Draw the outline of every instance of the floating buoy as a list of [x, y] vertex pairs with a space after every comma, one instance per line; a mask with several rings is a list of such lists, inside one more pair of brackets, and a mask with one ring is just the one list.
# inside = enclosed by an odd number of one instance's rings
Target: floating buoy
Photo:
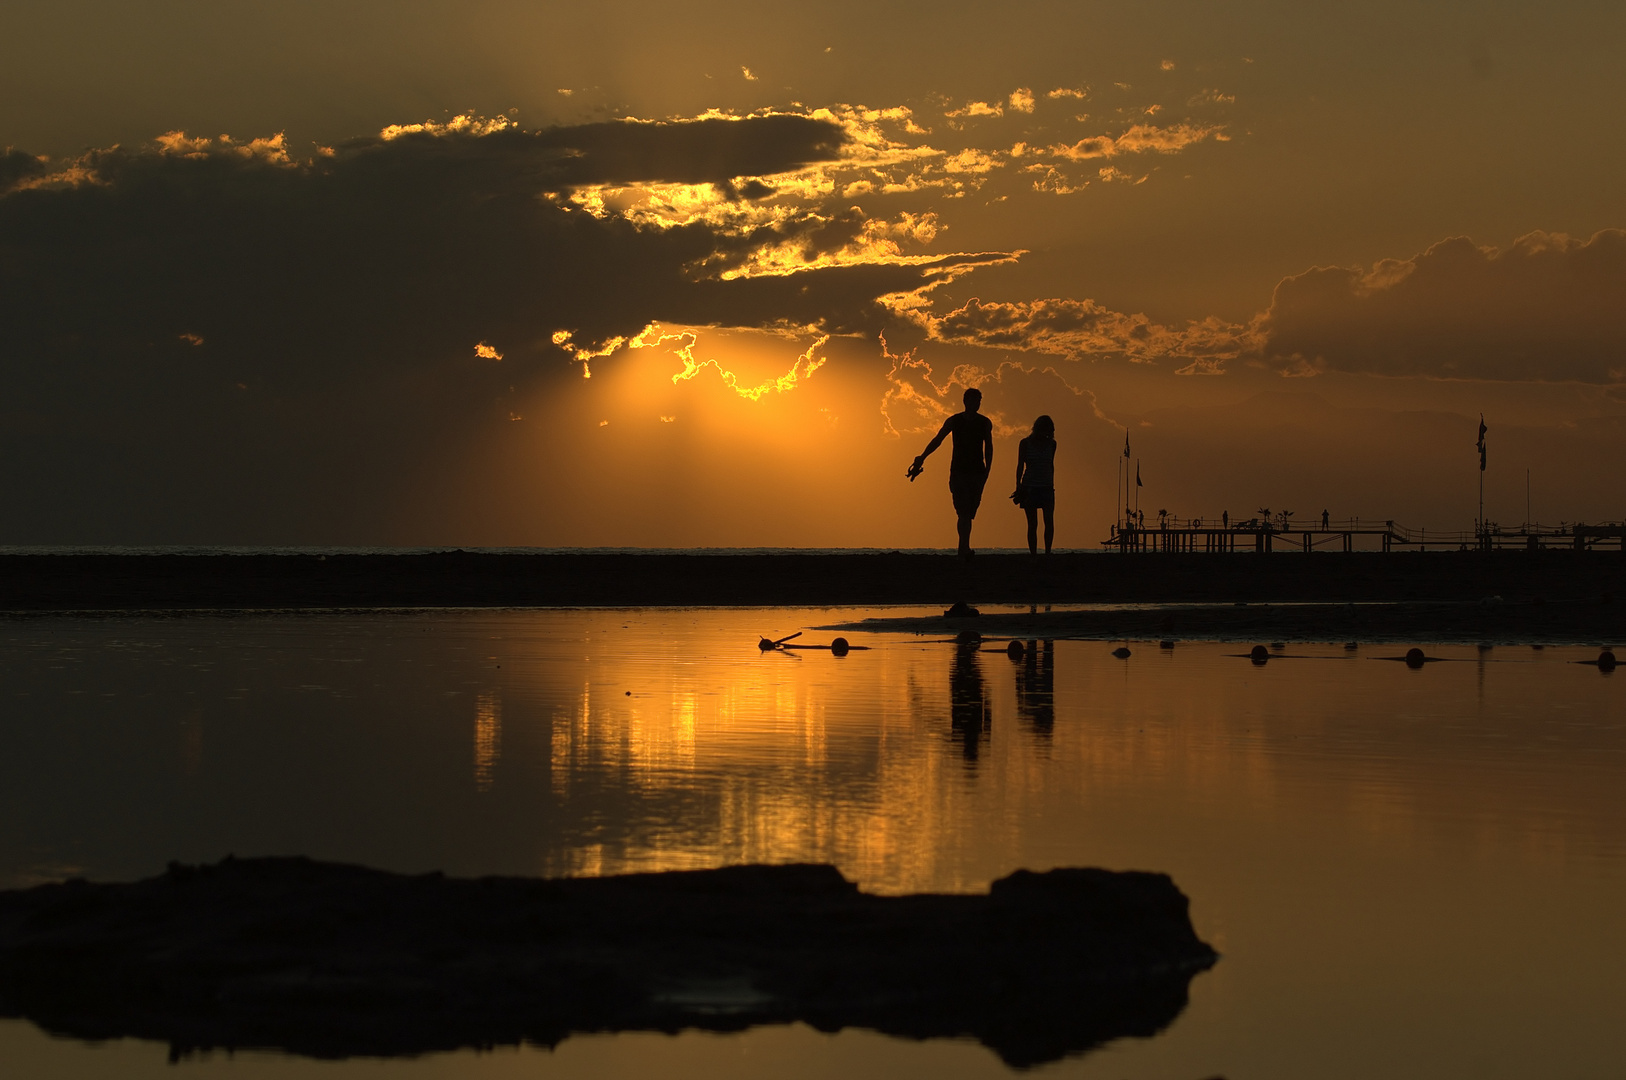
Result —
[[1012, 660], [1020, 660], [1023, 656], [1025, 650], [1022, 641], [1013, 639], [1008, 643], [1006, 651]]
[[1256, 664], [1262, 664], [1268, 661], [1270, 657], [1270, 653], [1266, 646], [1262, 645], [1255, 645], [1250, 652], [1250, 659]]
[[1159, 642], [1159, 649], [1172, 650], [1175, 646], [1175, 642], [1171, 640], [1163, 640]]
[[759, 638], [758, 648], [762, 651], [769, 651], [781, 648], [785, 643], [801, 636], [801, 632], [797, 632], [777, 640], [768, 639], [765, 637]]
[[1348, 651], [1356, 651], [1359, 647], [1358, 642], [1352, 641], [1344, 643], [1343, 648]]
[[1405, 657], [1405, 662], [1408, 667], [1413, 669], [1417, 669], [1423, 666], [1427, 659], [1423, 651], [1419, 648], [1413, 647], [1406, 652]]
[[982, 640], [982, 636], [978, 631], [972, 630], [963, 630], [956, 634], [955, 640], [957, 644], [964, 645], [979, 645]]
[[1270, 644], [1269, 648], [1273, 651], [1279, 652], [1285, 650], [1285, 644], [1280, 642], [1274, 642]]
[[850, 643], [843, 637], [835, 637], [831, 643], [830, 648], [834, 656], [846, 656], [850, 649]]
[[1121, 646], [1112, 652], [1113, 656], [1120, 659], [1124, 659], [1131, 656], [1131, 652], [1127, 647]]
[[1606, 649], [1600, 652], [1597, 662], [1599, 669], [1605, 671], [1610, 671], [1614, 669], [1617, 663], [1615, 655], [1612, 651]]

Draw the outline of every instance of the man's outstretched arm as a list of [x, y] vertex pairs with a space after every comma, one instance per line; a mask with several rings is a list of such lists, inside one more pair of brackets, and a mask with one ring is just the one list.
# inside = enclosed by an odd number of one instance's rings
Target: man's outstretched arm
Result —
[[920, 455], [915, 458], [906, 475], [912, 480], [922, 473], [925, 459], [939, 447], [950, 432], [952, 417], [945, 420], [939, 431]]
[[950, 434], [953, 417], [946, 419], [935, 436], [929, 443], [917, 460], [923, 460], [939, 448], [945, 439]]

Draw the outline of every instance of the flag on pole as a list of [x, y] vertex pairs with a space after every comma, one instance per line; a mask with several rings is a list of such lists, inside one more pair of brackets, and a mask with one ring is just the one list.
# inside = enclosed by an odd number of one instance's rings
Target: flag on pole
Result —
[[1124, 456], [1127, 460], [1131, 456], [1130, 445], [1128, 434], [1126, 430]]
[[1140, 468], [1137, 461], [1136, 470], [1136, 488], [1143, 487], [1140, 472]]
[[1483, 414], [1482, 413], [1478, 431], [1478, 441], [1476, 447], [1480, 456], [1480, 470], [1483, 472], [1486, 468], [1486, 436], [1488, 429], [1485, 423]]

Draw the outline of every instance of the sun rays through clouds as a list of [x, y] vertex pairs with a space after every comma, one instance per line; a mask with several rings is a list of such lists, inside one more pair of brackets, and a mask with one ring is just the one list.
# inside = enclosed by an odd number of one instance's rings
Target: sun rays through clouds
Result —
[[[1002, 440], [1052, 414], [1069, 448], [1121, 453], [1122, 435], [1174, 401], [1197, 408], [1280, 387], [1426, 397], [1444, 414], [1472, 394], [1551, 399], [1555, 415], [1626, 407], [1622, 222], [1548, 201], [1493, 219], [1440, 178], [1470, 175], [1446, 159], [1479, 128], [1428, 124], [1401, 109], [1370, 128], [1346, 123], [1380, 93], [1364, 72], [1334, 107], [1335, 64], [1314, 87], [1257, 43], [1230, 36], [1235, 12], [1182, 39], [1151, 26], [1136, 37], [1058, 10], [1048, 14], [941, 30], [983, 60], [997, 44], [1008, 64], [964, 64], [918, 35], [829, 32], [707, 51], [720, 34], [662, 27], [658, 41], [605, 33], [614, 13], [588, 19], [616, 51], [550, 67], [537, 98], [510, 80], [484, 93], [395, 94], [349, 110], [331, 85], [312, 112], [153, 100], [135, 120], [63, 131], [18, 128], [0, 148], [0, 490], [31, 537], [86, 538], [80, 524], [150, 523], [156, 540], [169, 520], [203, 522], [189, 537], [337, 536], [321, 522], [356, 521], [355, 539], [380, 522], [459, 522], [517, 505], [495, 476], [531, 493], [573, 490], [581, 507], [625, 504], [627, 530], [657, 495], [682, 522], [697, 491], [737, 472], [740, 458], [836, 461], [865, 476], [874, 520], [897, 513], [895, 442], [935, 430], [975, 385]], [[1544, 173], [1529, 136], [1496, 142], [1493, 154], [1521, 156], [1530, 192]], [[867, 532], [803, 519], [806, 535], [869, 543]], [[698, 531], [637, 533], [652, 543], [720, 537]], [[782, 514], [815, 502], [807, 487], [782, 492]], [[546, 523], [535, 536], [573, 543], [587, 533]], [[1407, 93], [1449, 111], [1437, 88], [1409, 83]], [[1473, 191], [1511, 182], [1476, 164]], [[1540, 132], [1573, 122], [1562, 108], [1546, 109]]]

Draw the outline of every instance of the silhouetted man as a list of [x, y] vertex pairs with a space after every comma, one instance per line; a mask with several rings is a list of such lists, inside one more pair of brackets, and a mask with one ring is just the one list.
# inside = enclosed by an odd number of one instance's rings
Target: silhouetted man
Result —
[[991, 421], [978, 413], [982, 397], [980, 390], [970, 387], [963, 395], [964, 411], [949, 417], [922, 453], [915, 459], [907, 474], [912, 481], [923, 471], [925, 459], [939, 447], [947, 436], [953, 436], [949, 486], [957, 518], [960, 556], [971, 556], [970, 538], [972, 527], [992, 465], [993, 446]]

